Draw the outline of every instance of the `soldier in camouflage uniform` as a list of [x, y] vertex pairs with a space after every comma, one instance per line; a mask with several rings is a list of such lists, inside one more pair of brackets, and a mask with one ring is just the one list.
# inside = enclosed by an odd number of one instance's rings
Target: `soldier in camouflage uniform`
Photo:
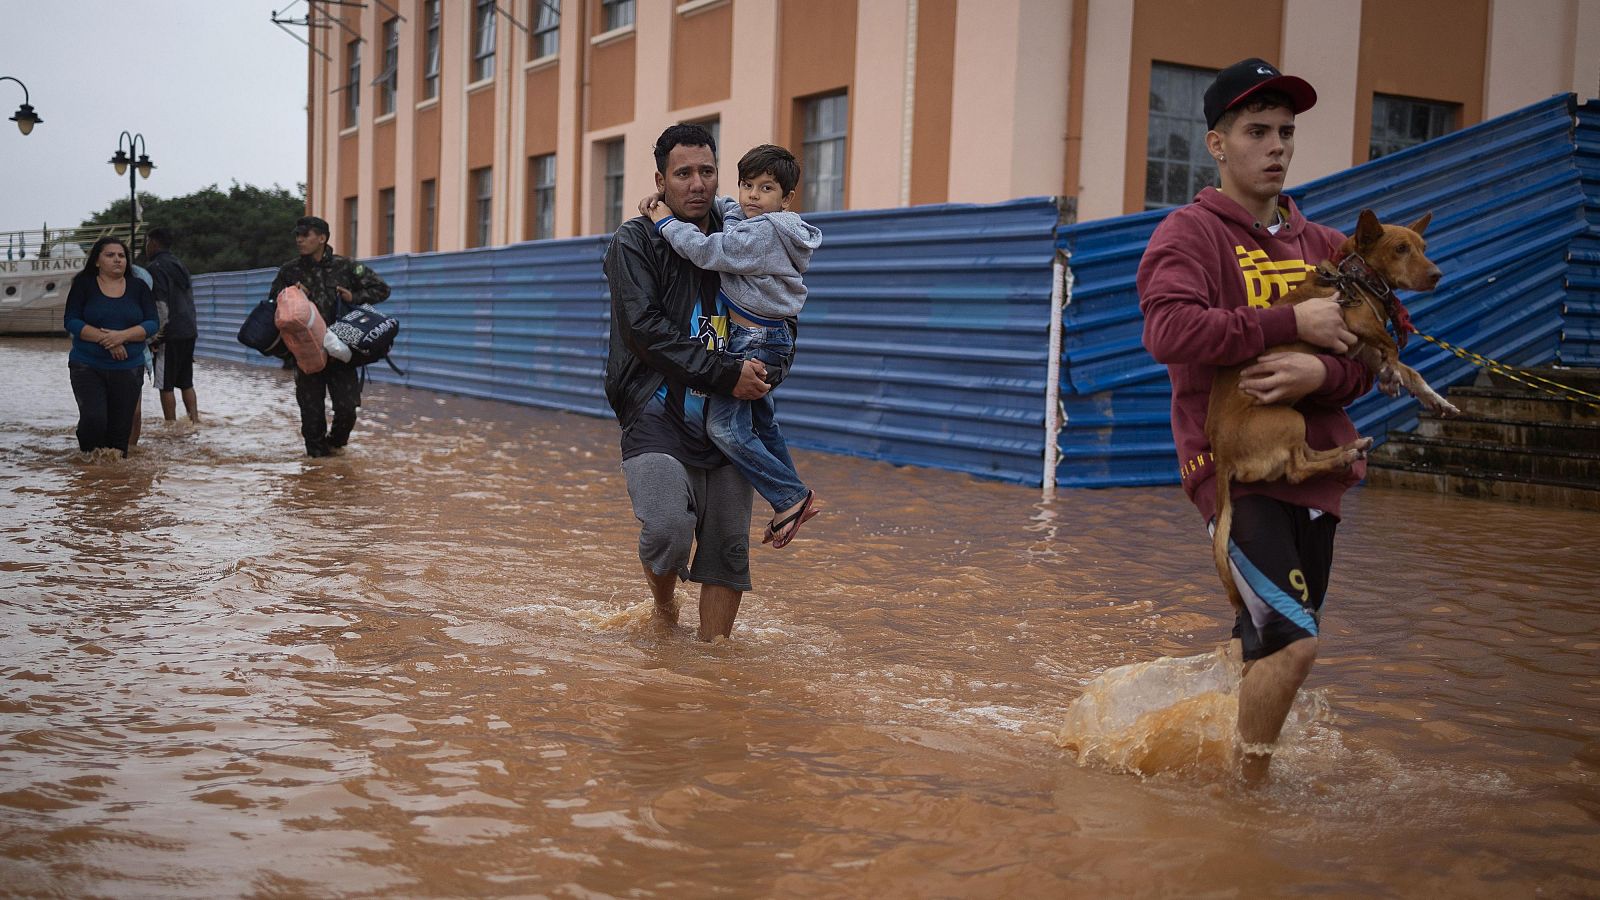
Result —
[[[354, 260], [334, 254], [328, 245], [329, 229], [326, 221], [313, 215], [299, 218], [294, 231], [299, 258], [282, 265], [268, 293], [273, 298], [287, 285], [299, 285], [327, 323], [335, 322], [347, 306], [379, 303], [389, 296], [390, 288], [373, 270]], [[358, 368], [330, 357], [324, 369], [312, 375], [296, 370], [296, 397], [299, 404], [307, 455], [320, 458], [346, 445], [355, 423], [361, 388]], [[329, 431], [323, 396], [331, 398], [334, 420]]]

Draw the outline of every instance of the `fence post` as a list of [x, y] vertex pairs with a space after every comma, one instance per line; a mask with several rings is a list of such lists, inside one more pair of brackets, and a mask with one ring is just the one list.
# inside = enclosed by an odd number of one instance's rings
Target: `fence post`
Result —
[[1063, 424], [1063, 412], [1060, 400], [1060, 365], [1064, 306], [1071, 300], [1071, 272], [1065, 251], [1057, 250], [1052, 266], [1051, 311], [1049, 327], [1045, 422], [1045, 448], [1042, 481], [1042, 499], [1048, 501], [1054, 498], [1056, 473], [1059, 462], [1058, 436]]

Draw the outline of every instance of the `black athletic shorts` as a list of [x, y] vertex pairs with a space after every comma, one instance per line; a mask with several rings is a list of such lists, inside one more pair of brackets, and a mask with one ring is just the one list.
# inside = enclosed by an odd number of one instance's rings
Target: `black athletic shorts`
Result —
[[159, 391], [188, 390], [193, 388], [193, 367], [196, 338], [186, 339], [171, 339], [164, 342], [156, 353], [153, 362], [155, 371], [154, 384]]
[[1241, 640], [1243, 658], [1247, 661], [1266, 657], [1303, 638], [1318, 636], [1320, 615], [1328, 584], [1337, 519], [1332, 515], [1260, 495], [1246, 495], [1233, 499], [1233, 519], [1229, 555], [1235, 580], [1246, 608], [1236, 619], [1233, 635]]

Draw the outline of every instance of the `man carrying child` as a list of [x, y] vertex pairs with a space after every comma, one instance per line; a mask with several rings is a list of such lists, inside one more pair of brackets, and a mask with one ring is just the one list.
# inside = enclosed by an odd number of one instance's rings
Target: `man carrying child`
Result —
[[[700, 583], [698, 637], [707, 641], [730, 635], [744, 592], [751, 588], [748, 548], [752, 490], [748, 481], [721, 453], [706, 435], [706, 397], [725, 393], [748, 401], [766, 395], [775, 376], [759, 359], [739, 359], [723, 352], [726, 320], [718, 299], [719, 277], [676, 254], [645, 216], [624, 221], [609, 244], [604, 265], [611, 296], [611, 327], [605, 379], [606, 394], [620, 424], [622, 465], [635, 515], [641, 524], [637, 552], [660, 619], [676, 624], [679, 609], [674, 593], [679, 579]], [[718, 232], [724, 224], [714, 202], [718, 181], [714, 138], [699, 125], [679, 124], [665, 130], [654, 145], [655, 185], [674, 216], [706, 232]]]
[[[675, 251], [699, 268], [721, 273], [719, 298], [728, 316], [727, 352], [736, 358], [761, 360], [771, 372], [788, 371], [794, 352], [793, 322], [808, 295], [802, 279], [822, 233], [789, 209], [799, 180], [801, 167], [788, 149], [768, 144], [751, 149], [739, 162], [738, 196], [716, 198], [724, 223], [722, 231], [708, 233], [676, 216], [655, 194], [641, 201], [640, 208]], [[706, 430], [714, 443], [772, 507], [775, 512], [762, 540], [780, 549], [792, 540], [801, 525], [819, 512], [815, 493], [801, 481], [777, 423], [771, 393], [750, 401], [716, 393], [710, 396]]]

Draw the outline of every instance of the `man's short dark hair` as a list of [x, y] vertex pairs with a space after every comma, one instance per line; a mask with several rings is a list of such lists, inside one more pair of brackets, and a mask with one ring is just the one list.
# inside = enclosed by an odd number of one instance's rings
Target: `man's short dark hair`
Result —
[[302, 216], [297, 221], [293, 232], [297, 234], [313, 231], [320, 233], [325, 237], [330, 236], [330, 230], [327, 222], [322, 218], [315, 216]]
[[1293, 110], [1294, 104], [1290, 97], [1285, 93], [1273, 90], [1264, 90], [1252, 95], [1246, 100], [1227, 110], [1219, 117], [1213, 131], [1228, 132], [1240, 114], [1247, 112], [1254, 113], [1269, 109], [1283, 108]]
[[655, 144], [653, 151], [658, 172], [665, 175], [668, 157], [672, 149], [678, 146], [707, 146], [715, 158], [716, 152], [715, 141], [707, 129], [700, 125], [680, 123], [671, 126], [664, 130]]
[[764, 143], [748, 151], [739, 161], [738, 172], [740, 181], [751, 182], [763, 175], [769, 175], [777, 181], [785, 196], [793, 192], [798, 184], [802, 168], [791, 151], [779, 146]]
[[158, 226], [149, 229], [146, 235], [147, 242], [152, 241], [157, 243], [162, 247], [169, 250], [175, 246], [175, 236], [172, 230], [164, 226]]

